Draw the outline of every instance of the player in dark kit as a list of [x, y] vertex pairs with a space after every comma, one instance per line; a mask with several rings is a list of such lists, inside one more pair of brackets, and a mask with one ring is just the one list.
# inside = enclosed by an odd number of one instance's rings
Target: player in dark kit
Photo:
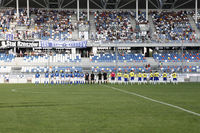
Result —
[[88, 71], [85, 75], [85, 83], [88, 84], [89, 84], [89, 75]]
[[107, 74], [104, 70], [103, 75], [103, 80], [104, 84], [107, 83]]
[[101, 84], [102, 82], [102, 74], [103, 73], [99, 72], [98, 77], [98, 84]]
[[95, 80], [95, 76], [93, 72], [91, 74], [91, 84], [94, 84], [95, 83], [94, 78]]

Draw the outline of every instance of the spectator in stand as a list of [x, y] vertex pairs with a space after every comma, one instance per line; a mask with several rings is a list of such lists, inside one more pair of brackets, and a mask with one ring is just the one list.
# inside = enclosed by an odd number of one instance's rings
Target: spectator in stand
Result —
[[180, 41], [178, 42], [187, 41], [192, 41], [194, 40], [195, 32], [190, 25], [188, 17], [187, 18], [188, 12], [186, 11], [170, 12], [162, 11], [156, 11], [152, 12], [152, 16], [153, 20], [156, 30], [155, 36], [156, 34], [159, 42], [164, 41], [164, 42], [175, 41]]
[[98, 40], [109, 41], [128, 42], [126, 41], [138, 42], [142, 42], [141, 33], [139, 29], [140, 28], [133, 28], [131, 23], [131, 19], [133, 13], [121, 11], [117, 12], [118, 11], [109, 11], [101, 12], [97, 11], [94, 15], [95, 17], [96, 29], [97, 33], [96, 34], [96, 39]]

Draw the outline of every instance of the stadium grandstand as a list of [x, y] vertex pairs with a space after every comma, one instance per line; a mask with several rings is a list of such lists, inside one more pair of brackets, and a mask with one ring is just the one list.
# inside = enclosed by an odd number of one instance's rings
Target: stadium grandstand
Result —
[[[150, 71], [160, 71], [165, 70], [170, 73], [175, 70], [184, 75], [187, 73], [196, 73], [200, 72], [200, 57], [199, 53], [200, 43], [200, 12], [198, 8], [200, 2], [196, 0], [126, 0], [74, 0], [70, 1], [66, 0], [1, 0], [0, 21], [0, 60], [1, 62], [0, 71], [3, 75], [8, 74], [12, 75], [21, 74], [27, 76], [35, 73], [56, 70], [55, 68], [61, 68], [65, 71], [72, 71], [72, 68], [80, 67], [82, 71], [90, 71], [99, 72], [95, 67], [104, 68], [110, 72], [123, 69], [124, 71], [135, 70], [140, 67], [143, 72], [146, 68]], [[68, 70], [64, 70], [67, 66]]]
[[200, 133], [200, 128], [200, 9], [200, 0], [0, 0], [0, 122], [0, 133]]

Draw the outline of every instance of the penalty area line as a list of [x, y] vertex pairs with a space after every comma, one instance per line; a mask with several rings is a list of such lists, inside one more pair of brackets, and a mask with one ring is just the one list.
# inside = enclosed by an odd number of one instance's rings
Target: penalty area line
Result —
[[108, 88], [110, 88], [114, 90], [118, 91], [131, 95], [135, 95], [136, 96], [150, 101], [164, 105], [174, 108], [178, 109], [185, 112], [195, 115], [200, 117], [200, 114], [189, 110], [183, 108], [175, 105], [160, 101], [147, 97], [136, 93], [124, 90], [114, 87], [106, 85], [102, 85]]

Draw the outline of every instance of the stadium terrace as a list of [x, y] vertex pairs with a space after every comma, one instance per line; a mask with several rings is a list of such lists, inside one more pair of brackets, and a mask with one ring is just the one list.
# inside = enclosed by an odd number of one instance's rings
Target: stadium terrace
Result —
[[200, 33], [200, 0], [0, 0], [0, 114], [0, 133], [200, 133]]
[[[60, 77], [62, 73], [73, 73], [72, 78], [83, 73], [85, 82], [85, 77], [86, 73], [94, 73], [95, 83], [98, 83], [98, 74], [106, 72], [108, 76], [108, 82], [112, 82], [111, 77], [111, 73], [115, 73], [115, 82], [117, 83], [118, 73], [122, 73], [121, 78], [125, 81], [124, 75], [129, 74], [128, 82], [131, 82], [130, 72], [134, 72], [135, 82], [139, 80], [138, 74], [143, 77], [143, 73], [147, 73], [147, 81], [150, 82], [150, 73], [154, 73], [158, 72], [161, 80], [165, 71], [168, 75], [167, 82], [173, 81], [172, 74], [177, 73], [179, 82], [194, 81], [198, 81], [198, 74], [200, 71], [200, 57], [199, 53], [200, 41], [200, 31], [199, 27], [200, 19], [200, 13], [198, 9], [198, 1], [194, 0], [182, 2], [178, 0], [174, 1], [162, 1], [158, 2], [145, 0], [135, 0], [127, 2], [118, 0], [104, 1], [101, 4], [97, 1], [92, 0], [62, 1], [43, 1], [39, 2], [36, 0], [16, 0], [7, 1], [1, 1], [0, 20], [0, 71], [2, 74], [1, 83], [29, 83], [27, 82], [35, 83], [37, 76], [40, 84], [46, 82], [45, 73], [53, 74], [57, 71], [60, 84], [62, 77]], [[71, 83], [67, 77], [64, 77], [63, 81]], [[55, 82], [48, 76], [48, 82]], [[192, 76], [197, 74], [195, 80]], [[90, 75], [88, 83], [91, 79]], [[164, 82], [164, 78], [163, 80], [159, 82]]]

